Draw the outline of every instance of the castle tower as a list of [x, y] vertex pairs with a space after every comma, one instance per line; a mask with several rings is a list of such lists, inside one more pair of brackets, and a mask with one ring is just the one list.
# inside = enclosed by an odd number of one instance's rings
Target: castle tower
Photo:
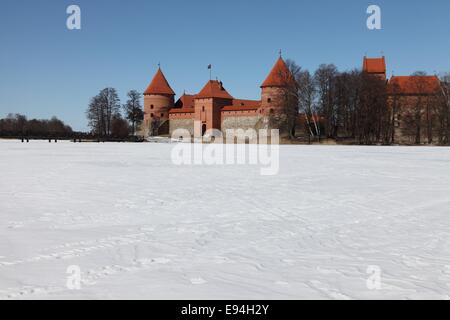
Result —
[[379, 77], [383, 80], [386, 80], [386, 63], [384, 55], [383, 57], [379, 58], [370, 58], [364, 57], [363, 64], [363, 72], [370, 75], [374, 75]]
[[206, 131], [212, 129], [221, 129], [221, 109], [225, 106], [232, 105], [234, 99], [227, 91], [224, 87], [222, 81], [210, 80], [196, 96], [194, 101], [195, 113], [195, 120], [199, 126], [195, 128], [194, 133], [195, 137], [202, 137]]
[[147, 88], [144, 93], [144, 136], [153, 135], [168, 134], [169, 130], [169, 111], [174, 105], [174, 99], [175, 93], [170, 86], [161, 69], [159, 67], [150, 84]]
[[261, 95], [261, 113], [265, 116], [273, 114], [279, 114], [283, 113], [283, 109], [284, 107], [282, 101], [283, 90], [287, 87], [292, 80], [292, 74], [289, 69], [281, 55], [277, 61], [268, 76], [262, 84], [261, 87], [262, 90]]

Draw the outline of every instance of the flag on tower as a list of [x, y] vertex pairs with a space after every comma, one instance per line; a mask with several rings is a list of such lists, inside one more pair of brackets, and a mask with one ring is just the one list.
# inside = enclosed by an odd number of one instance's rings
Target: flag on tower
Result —
[[212, 64], [210, 64], [209, 63], [208, 68], [210, 75], [210, 81], [212, 77]]

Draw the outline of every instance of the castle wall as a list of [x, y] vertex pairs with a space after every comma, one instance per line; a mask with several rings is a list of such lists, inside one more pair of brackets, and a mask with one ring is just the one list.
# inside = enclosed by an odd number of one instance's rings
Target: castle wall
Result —
[[[194, 120], [192, 116], [190, 117], [185, 117], [181, 116], [173, 117], [173, 115], [171, 115], [170, 120], [170, 127], [169, 132], [170, 130], [170, 136], [172, 136], [173, 132], [178, 129], [183, 129], [188, 130], [191, 136], [195, 135], [194, 134]], [[179, 137], [175, 137], [173, 138], [177, 138]]]
[[222, 120], [221, 129], [224, 135], [227, 129], [245, 129], [243, 130], [252, 129], [256, 129], [256, 125], [261, 118], [256, 111], [247, 111], [249, 112], [243, 111], [235, 112], [222, 112]]

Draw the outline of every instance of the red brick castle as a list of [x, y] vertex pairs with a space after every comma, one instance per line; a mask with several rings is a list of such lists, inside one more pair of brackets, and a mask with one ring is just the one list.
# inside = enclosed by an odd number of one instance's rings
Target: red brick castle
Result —
[[[241, 129], [256, 128], [263, 125], [264, 121], [269, 114], [279, 114], [283, 112], [278, 102], [279, 92], [284, 85], [284, 79], [290, 72], [284, 60], [280, 57], [261, 86], [261, 100], [250, 100], [234, 98], [225, 88], [222, 82], [217, 80], [209, 80], [197, 94], [184, 94], [175, 102], [175, 93], [170, 86], [161, 69], [158, 69], [150, 84], [144, 92], [144, 135], [161, 135], [170, 134], [178, 128], [188, 129], [192, 135], [201, 136], [209, 129], [218, 129], [224, 131], [232, 128]], [[194, 127], [194, 122], [200, 124]]]
[[[261, 100], [255, 100], [239, 99], [232, 96], [225, 88], [222, 82], [217, 80], [209, 80], [197, 94], [184, 94], [175, 102], [175, 93], [159, 67], [150, 84], [144, 92], [144, 113], [143, 134], [147, 136], [152, 135], [167, 135], [180, 128], [188, 130], [194, 137], [202, 137], [207, 130], [218, 129], [223, 132], [227, 129], [254, 129], [267, 128], [268, 119], [273, 115], [282, 115], [286, 112], [280, 99], [281, 93], [286, 85], [286, 79], [292, 76], [281, 55], [265, 80], [261, 83]], [[364, 57], [362, 69], [364, 73], [378, 77], [386, 83], [388, 104], [395, 126], [393, 134], [396, 142], [414, 143], [418, 136], [426, 133], [408, 132], [411, 120], [416, 122], [417, 116], [416, 104], [433, 106], [435, 97], [439, 95], [440, 81], [437, 76], [394, 76], [387, 78], [385, 57], [377, 58], [370, 58]], [[423, 140], [429, 139], [431, 137], [423, 137]], [[426, 118], [426, 122], [434, 120]], [[298, 123], [302, 118], [300, 114]]]

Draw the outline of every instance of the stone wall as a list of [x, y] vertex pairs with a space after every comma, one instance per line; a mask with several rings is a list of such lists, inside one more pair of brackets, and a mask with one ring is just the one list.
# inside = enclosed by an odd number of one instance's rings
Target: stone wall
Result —
[[[175, 130], [180, 129], [185, 129], [189, 131], [192, 137], [193, 137], [194, 133], [194, 119], [179, 118], [177, 119], [171, 118], [170, 121], [170, 136], [172, 136], [172, 134]], [[179, 137], [175, 137], [173, 138], [177, 138]]]
[[254, 115], [250, 116], [229, 116], [223, 117], [221, 128], [222, 132], [225, 134], [227, 129], [245, 129], [243, 130], [251, 129], [255, 129], [256, 125], [260, 118], [260, 116]]

